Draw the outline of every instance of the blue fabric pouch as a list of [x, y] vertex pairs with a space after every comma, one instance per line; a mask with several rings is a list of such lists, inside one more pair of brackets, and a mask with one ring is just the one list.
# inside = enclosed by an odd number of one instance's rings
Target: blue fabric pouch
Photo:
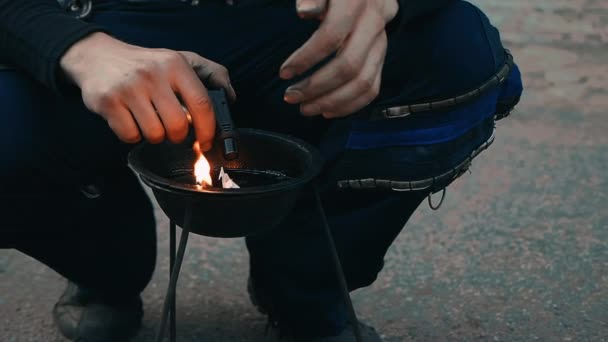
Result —
[[[375, 121], [359, 117], [347, 123], [346, 121], [330, 130], [327, 141], [322, 144], [322, 150], [329, 161], [325, 174], [329, 183], [342, 185], [349, 188], [381, 188], [396, 189], [394, 184], [401, 183], [402, 190], [417, 190], [409, 188], [408, 182], [418, 182], [427, 180], [434, 190], [444, 188], [468, 168], [473, 157], [491, 144], [494, 138], [495, 120], [508, 114], [518, 103], [523, 91], [520, 69], [514, 65], [507, 79], [497, 87], [489, 90], [473, 101], [448, 110], [416, 114], [406, 118]], [[343, 150], [335, 149], [337, 139], [342, 139]], [[441, 181], [433, 182], [434, 178], [448, 174]]]

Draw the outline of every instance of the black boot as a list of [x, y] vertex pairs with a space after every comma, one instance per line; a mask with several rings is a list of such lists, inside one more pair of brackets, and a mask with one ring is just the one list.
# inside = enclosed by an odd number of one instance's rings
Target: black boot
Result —
[[[281, 325], [281, 318], [276, 314], [271, 302], [269, 295], [254, 285], [253, 279], [249, 276], [247, 288], [250, 300], [260, 313], [268, 316], [268, 328], [271, 334], [269, 341], [288, 342], [355, 342], [355, 338], [353, 330], [351, 326], [346, 327], [342, 332], [335, 336], [316, 336], [312, 337], [308, 336], [299, 336], [293, 333], [289, 327], [285, 327]], [[364, 342], [382, 342], [381, 338], [374, 328], [358, 321], [360, 331]]]
[[73, 341], [82, 342], [123, 342], [128, 341], [136, 335], [140, 327], [143, 314], [142, 301], [139, 296], [126, 300], [116, 300], [116, 302], [106, 299], [92, 292], [80, 288], [75, 284], [70, 282], [63, 294], [55, 305], [53, 311], [54, 322], [65, 337]]

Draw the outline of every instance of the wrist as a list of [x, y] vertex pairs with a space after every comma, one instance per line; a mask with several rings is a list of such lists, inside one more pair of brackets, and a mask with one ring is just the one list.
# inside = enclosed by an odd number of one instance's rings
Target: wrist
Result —
[[92, 70], [92, 62], [95, 58], [99, 58], [101, 53], [106, 50], [111, 46], [121, 42], [105, 33], [101, 32], [94, 32], [73, 44], [63, 55], [60, 60], [60, 68], [68, 80], [79, 86], [86, 72]]

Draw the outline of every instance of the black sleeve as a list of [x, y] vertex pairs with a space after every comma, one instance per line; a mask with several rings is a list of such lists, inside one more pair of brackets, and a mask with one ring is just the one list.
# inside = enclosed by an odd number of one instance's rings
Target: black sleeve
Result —
[[407, 24], [420, 17], [430, 13], [457, 0], [398, 0], [399, 6], [399, 10], [395, 18], [391, 21], [387, 27], [387, 31], [390, 32], [398, 31], [404, 28]]
[[24, 71], [42, 83], [60, 94], [65, 86], [62, 74], [59, 69], [59, 61], [64, 52], [74, 43], [93, 32], [104, 31], [101, 27], [72, 17], [61, 8], [56, 0], [0, 0], [0, 62], [10, 64]]

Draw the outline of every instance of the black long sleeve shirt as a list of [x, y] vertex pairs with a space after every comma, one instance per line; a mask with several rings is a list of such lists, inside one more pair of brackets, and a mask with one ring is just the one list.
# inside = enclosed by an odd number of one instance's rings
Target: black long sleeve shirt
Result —
[[[21, 69], [46, 86], [60, 93], [65, 86], [59, 66], [60, 59], [66, 50], [73, 44], [93, 32], [106, 31], [101, 26], [74, 18], [60, 8], [56, 0], [0, 0], [0, 63], [8, 63]], [[453, 0], [399, 0], [400, 7], [398, 15], [389, 26], [389, 30], [398, 30], [416, 18], [440, 7]]]
[[93, 32], [105, 30], [101, 27], [72, 17], [61, 9], [56, 0], [0, 0], [0, 61], [20, 68], [45, 85], [57, 91], [62, 83], [59, 68], [59, 60], [66, 50], [74, 43]]

